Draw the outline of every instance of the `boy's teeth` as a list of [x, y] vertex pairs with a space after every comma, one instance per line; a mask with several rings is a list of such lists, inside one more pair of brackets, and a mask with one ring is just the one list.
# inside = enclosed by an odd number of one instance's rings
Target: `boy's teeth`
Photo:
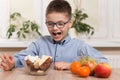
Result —
[[59, 35], [62, 33], [60, 32], [56, 33]]
[[58, 33], [53, 33], [53, 35], [60, 35], [62, 33], [60, 32], [56, 32]]

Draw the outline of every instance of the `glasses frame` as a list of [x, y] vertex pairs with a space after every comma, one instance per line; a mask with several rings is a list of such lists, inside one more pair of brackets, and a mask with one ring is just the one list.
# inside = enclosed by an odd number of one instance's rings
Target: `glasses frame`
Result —
[[59, 22], [52, 22], [53, 26], [48, 26], [47, 23], [50, 21], [46, 21], [47, 28], [48, 27], [49, 28], [53, 28], [55, 25], [57, 28], [61, 28], [65, 27], [65, 26], [71, 19], [70, 17], [66, 22], [62, 22], [64, 23], [64, 26], [60, 27], [58, 25]]

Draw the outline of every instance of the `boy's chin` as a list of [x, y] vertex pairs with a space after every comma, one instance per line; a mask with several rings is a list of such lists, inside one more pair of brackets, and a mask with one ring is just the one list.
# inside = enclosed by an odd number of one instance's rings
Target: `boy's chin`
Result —
[[59, 42], [63, 39], [60, 37], [55, 37], [53, 36], [54, 41]]
[[61, 39], [53, 39], [57, 42], [61, 42]]
[[62, 38], [53, 38], [55, 42], [61, 42], [62, 40]]

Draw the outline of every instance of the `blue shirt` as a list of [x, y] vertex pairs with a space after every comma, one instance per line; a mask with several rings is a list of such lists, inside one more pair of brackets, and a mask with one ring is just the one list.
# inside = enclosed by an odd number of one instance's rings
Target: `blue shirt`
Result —
[[107, 62], [107, 59], [104, 57], [103, 56], [101, 53], [92, 47], [88, 45], [82, 41], [78, 39], [73, 39], [68, 35], [62, 42], [58, 42], [60, 43], [54, 41], [51, 36], [44, 36], [40, 38], [34, 42], [31, 43], [27, 49], [23, 50], [18, 53], [14, 55], [15, 63], [15, 67], [20, 67], [24, 65], [24, 60], [25, 56], [29, 55], [36, 56], [36, 55], [40, 57], [43, 55], [47, 55], [52, 56], [53, 60], [53, 61], [57, 62], [62, 61], [67, 62], [71, 62], [75, 61], [75, 59], [79, 56], [84, 56], [82, 55], [90, 56], [96, 59], [100, 59], [100, 61], [105, 62]]

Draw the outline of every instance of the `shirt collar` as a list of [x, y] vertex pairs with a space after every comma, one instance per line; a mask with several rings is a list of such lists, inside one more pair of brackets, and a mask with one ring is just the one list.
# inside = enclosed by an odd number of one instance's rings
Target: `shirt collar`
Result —
[[54, 44], [58, 44], [63, 45], [69, 42], [71, 39], [70, 35], [68, 34], [64, 40], [60, 42], [57, 42], [51, 38], [52, 43]]

